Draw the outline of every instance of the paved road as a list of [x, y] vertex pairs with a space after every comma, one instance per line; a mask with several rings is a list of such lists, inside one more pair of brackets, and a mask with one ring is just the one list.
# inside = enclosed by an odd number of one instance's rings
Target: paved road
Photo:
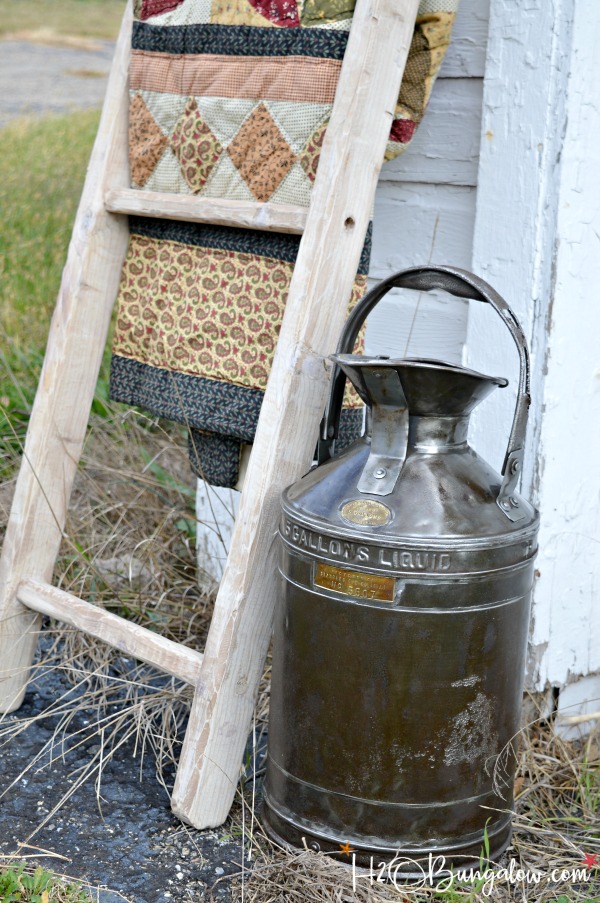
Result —
[[18, 41], [1, 41], [0, 46], [0, 128], [18, 116], [65, 112], [78, 108], [100, 107], [103, 99], [114, 48], [113, 41], [93, 41], [93, 49], [62, 47]]

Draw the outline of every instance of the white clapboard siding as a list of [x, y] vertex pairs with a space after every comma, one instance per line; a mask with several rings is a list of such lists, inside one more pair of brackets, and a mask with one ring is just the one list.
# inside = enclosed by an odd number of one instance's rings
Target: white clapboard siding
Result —
[[[370, 279], [371, 283], [403, 268], [426, 263], [452, 264], [470, 269], [471, 265], [481, 122], [482, 96], [489, 0], [461, 0], [452, 40], [422, 123], [410, 148], [403, 155], [383, 165], [376, 197]], [[365, 349], [370, 353], [422, 355], [460, 362], [467, 328], [467, 303], [405, 291], [401, 300], [390, 295], [369, 317]], [[198, 564], [202, 574], [221, 579], [240, 493], [208, 486], [199, 480], [196, 509], [198, 521]]]
[[[411, 145], [406, 152], [382, 167], [375, 206], [373, 248], [370, 273], [371, 279], [381, 279], [393, 272], [409, 266], [432, 263], [471, 267], [477, 178], [481, 129], [482, 101], [489, 0], [462, 0], [453, 33], [452, 41], [433, 91], [426, 114]], [[398, 305], [391, 300], [382, 302], [370, 316], [366, 336], [366, 350], [370, 353], [406, 354], [435, 357], [459, 362], [462, 357], [467, 327], [467, 306], [425, 294], [409, 301], [411, 293], [406, 293], [406, 313], [397, 315]]]
[[490, 0], [460, 0], [459, 8], [452, 36], [452, 41], [445, 58], [440, 73], [440, 78], [465, 77], [474, 77], [483, 78], [485, 73], [486, 57], [486, 47], [490, 4]]
[[[475, 205], [475, 189], [442, 185], [409, 183], [405, 184], [379, 183], [375, 209], [373, 250], [370, 275], [375, 281], [406, 267], [430, 263], [448, 263], [466, 268], [470, 267]], [[370, 315], [366, 338], [366, 353], [434, 357], [457, 363], [461, 361], [467, 325], [467, 306], [465, 302], [431, 294], [396, 290], [388, 295]]]
[[450, 263], [460, 266], [470, 266], [476, 194], [475, 189], [431, 184], [397, 184], [383, 183], [378, 186], [375, 209], [372, 258], [370, 276], [378, 280], [403, 267], [432, 263]]
[[[379, 303], [379, 315], [369, 326], [369, 336], [365, 344], [365, 353], [370, 354], [384, 353], [392, 357], [427, 357], [460, 364], [462, 359], [463, 345], [462, 336], [466, 332], [468, 311], [466, 302], [426, 293], [404, 292], [393, 290]], [[389, 323], [394, 323], [393, 339], [389, 340]]]
[[477, 178], [482, 100], [482, 80], [478, 78], [439, 78], [436, 83], [426, 114], [409, 148], [397, 158], [384, 164], [380, 177], [380, 184], [390, 181], [473, 186], [477, 184]]

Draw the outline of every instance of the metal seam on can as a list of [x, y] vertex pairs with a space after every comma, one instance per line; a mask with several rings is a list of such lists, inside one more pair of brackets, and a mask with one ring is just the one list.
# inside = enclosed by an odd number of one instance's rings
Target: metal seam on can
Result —
[[[536, 557], [537, 549], [533, 554], [514, 563], [508, 564], [501, 567], [478, 570], [460, 571], [447, 571], [439, 572], [416, 569], [410, 570], [397, 567], [390, 567], [388, 573], [403, 579], [426, 578], [438, 583], [449, 582], [454, 579], [462, 578], [470, 582], [479, 578], [484, 579], [489, 576], [500, 576], [505, 572], [514, 572], [520, 569], [525, 569], [530, 566], [532, 560]], [[374, 564], [370, 566], [362, 562], [351, 562], [347, 559], [329, 557], [325, 559], [343, 566], [352, 564], [356, 569], [368, 573], [382, 574], [382, 569]], [[290, 543], [280, 534], [281, 542], [298, 557], [311, 562], [324, 560], [324, 556], [313, 555], [309, 552], [302, 550]], [[449, 553], [454, 550], [438, 550], [441, 552], [445, 551]]]
[[380, 608], [387, 611], [391, 609], [404, 613], [429, 614], [443, 614], [448, 615], [466, 613], [473, 611], [484, 611], [499, 608], [520, 602], [528, 597], [530, 593], [530, 589], [517, 596], [485, 605], [478, 605], [446, 608], [422, 608], [405, 606], [400, 603], [394, 604], [376, 599], [362, 598], [355, 598], [332, 590], [321, 592], [319, 585], [310, 585], [298, 583], [279, 569], [280, 575], [291, 585], [327, 599], [332, 598], [332, 592], [334, 598], [352, 605], [365, 605]]
[[475, 803], [479, 800], [495, 795], [493, 790], [478, 795], [445, 802], [429, 802], [420, 804], [391, 802], [362, 797], [326, 788], [300, 778], [284, 769], [270, 757], [270, 764], [288, 778], [302, 785], [318, 791], [368, 805], [405, 809], [428, 809], [433, 806], [442, 808], [459, 804]]
[[[300, 832], [304, 831], [328, 843], [338, 845], [341, 835], [327, 834], [316, 825], [309, 824], [308, 820], [291, 814], [286, 814], [289, 810], [285, 807], [274, 805], [270, 794], [265, 789], [264, 796], [265, 801], [272, 810], [282, 821], [286, 821]], [[389, 845], [378, 838], [368, 838], [373, 840], [372, 847], [367, 842], [367, 838], [355, 837], [351, 834], [344, 833], [343, 838], [346, 842], [353, 843], [367, 851], [371, 848], [375, 852], [398, 853], [398, 847]], [[460, 844], [451, 844], [444, 842], [444, 850], [447, 857], [458, 853], [481, 840], [481, 833], [474, 830], [471, 834], [464, 835]], [[512, 820], [512, 814], [510, 814], [486, 833], [490, 840], [506, 831]], [[406, 857], [423, 853], [427, 854], [436, 848], [429, 846], [418, 847], [407, 844], [402, 846], [402, 855]], [[431, 844], [439, 841], [435, 840]]]
[[[528, 525], [506, 535], [498, 534], [468, 539], [461, 535], [447, 535], [439, 539], [428, 537], [410, 536], [410, 545], [388, 534], [373, 534], [373, 528], [364, 527], [365, 535], [369, 535], [380, 545], [391, 548], [418, 547], [446, 550], [450, 547], [457, 551], [459, 542], [461, 551], [495, 550], [502, 547], [516, 545], [536, 535], [539, 524], [539, 512]], [[302, 525], [330, 539], [347, 539], [357, 541], [357, 532], [342, 524], [335, 524], [335, 536], [327, 532], [326, 527], [332, 528], [332, 523], [312, 517], [302, 511]], [[282, 504], [283, 515], [300, 525], [297, 519], [297, 512], [285, 506], [285, 500]]]

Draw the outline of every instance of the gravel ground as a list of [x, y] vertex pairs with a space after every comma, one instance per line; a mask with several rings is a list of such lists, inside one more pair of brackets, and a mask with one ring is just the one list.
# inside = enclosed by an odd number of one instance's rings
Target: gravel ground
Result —
[[[130, 746], [120, 750], [118, 763], [109, 763], [101, 784], [102, 808], [100, 812], [93, 781], [82, 785], [43, 829], [35, 830], [76, 779], [74, 772], [94, 754], [93, 741], [65, 758], [44, 759], [22, 776], [21, 771], [34, 759], [54, 730], [53, 720], [41, 718], [0, 753], [0, 857], [17, 855], [62, 873], [110, 888], [98, 894], [101, 903], [115, 903], [124, 899], [136, 903], [158, 903], [162, 901], [198, 901], [210, 899], [210, 889], [221, 879], [214, 889], [215, 900], [230, 900], [227, 875], [240, 870], [241, 844], [219, 831], [198, 832], [187, 828], [172, 815], [167, 793], [157, 779], [151, 761], [146, 761], [140, 783], [140, 766]], [[0, 46], [0, 128], [13, 118], [101, 106], [114, 45], [109, 42], [94, 42], [94, 50], [14, 41], [1, 41]], [[65, 688], [57, 671], [44, 674], [29, 690], [24, 705], [9, 721], [40, 714]]]
[[[88, 882], [91, 886], [103, 885], [111, 889], [98, 892], [99, 903], [116, 903], [124, 899], [133, 903], [157, 903], [161, 901], [198, 901], [210, 899], [212, 889], [215, 901], [225, 903], [231, 899], [227, 877], [240, 871], [242, 851], [240, 842], [227, 833], [227, 829], [200, 832], [183, 825], [170, 811], [168, 793], [157, 779], [151, 757], [147, 755], [142, 766], [132, 744], [125, 744], [104, 769], [98, 798], [94, 778], [83, 783], [45, 826], [40, 824], [77, 780], [78, 773], [99, 749], [95, 736], [73, 749], [61, 743], [23, 773], [53, 735], [56, 719], [45, 717], [26, 728], [14, 741], [0, 748], [0, 858], [15, 856]], [[4, 725], [35, 717], [71, 688], [59, 671], [46, 670], [31, 683], [24, 704], [17, 713], [6, 717]], [[84, 732], [95, 715], [84, 711], [77, 714], [70, 728], [70, 735]]]

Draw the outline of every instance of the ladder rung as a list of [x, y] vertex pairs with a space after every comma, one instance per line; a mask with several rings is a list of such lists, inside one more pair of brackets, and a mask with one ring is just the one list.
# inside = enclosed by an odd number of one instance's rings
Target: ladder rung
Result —
[[115, 188], [107, 191], [105, 197], [105, 207], [109, 212], [202, 223], [209, 223], [221, 225], [298, 234], [303, 232], [307, 216], [307, 208], [292, 205], [208, 198], [123, 188]]
[[136, 658], [188, 683], [195, 685], [199, 678], [202, 654], [166, 638], [53, 586], [39, 581], [28, 579], [20, 583], [17, 592], [18, 599], [29, 608], [64, 622], [93, 636]]

